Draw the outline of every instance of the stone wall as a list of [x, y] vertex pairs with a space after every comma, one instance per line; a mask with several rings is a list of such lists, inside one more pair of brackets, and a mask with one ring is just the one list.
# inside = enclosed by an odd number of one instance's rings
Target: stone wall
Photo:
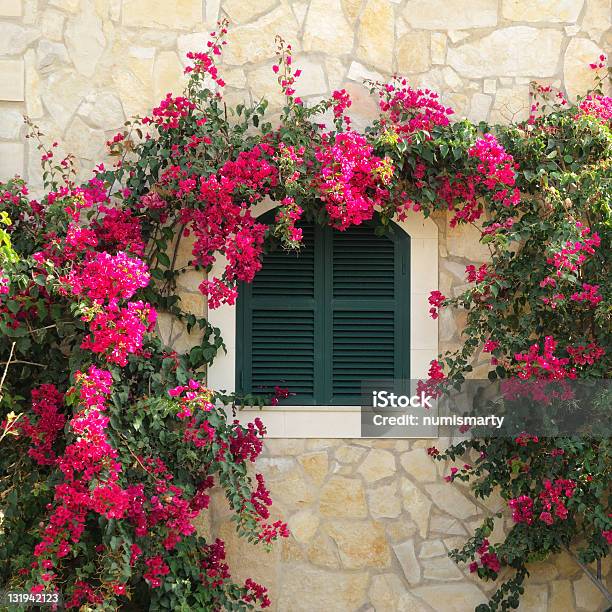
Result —
[[[361, 83], [364, 78], [379, 78], [398, 70], [414, 85], [433, 87], [460, 116], [497, 122], [525, 117], [529, 108], [528, 82], [533, 79], [563, 87], [571, 98], [586, 88], [592, 76], [586, 65], [611, 45], [609, 0], [0, 0], [0, 180], [18, 172], [40, 187], [38, 151], [24, 142], [23, 113], [33, 118], [47, 136], [78, 157], [83, 177], [104, 155], [104, 143], [131, 114], [146, 114], [167, 91], [180, 92], [186, 51], [201, 48], [218, 18], [225, 15], [233, 22], [222, 64], [228, 102], [269, 97], [273, 114], [281, 102], [271, 68], [274, 58], [274, 35], [281, 34], [294, 46], [296, 63], [304, 70], [296, 89], [308, 104], [343, 86], [351, 93], [356, 127], [364, 125], [376, 114], [376, 106]], [[447, 559], [446, 550], [461, 544], [480, 516], [498, 508], [499, 499], [480, 505], [459, 485], [447, 485], [442, 478], [449, 466], [434, 465], [425, 454], [426, 440], [269, 440], [257, 467], [269, 479], [278, 514], [289, 521], [294, 535], [268, 554], [236, 539], [222, 499], [217, 495], [211, 512], [202, 517], [201, 529], [226, 538], [230, 560], [238, 577], [252, 576], [270, 586], [275, 611], [419, 611], [468, 612], [494, 588], [474, 579]], [[594, 611], [603, 609], [603, 599], [568, 555], [535, 566], [521, 609], [530, 611]], [[486, 259], [470, 227], [448, 231], [445, 217], [439, 217], [439, 289], [448, 296], [463, 289], [465, 265]], [[439, 322], [440, 351], [459, 345], [462, 317], [443, 314]], [[205, 306], [196, 289], [200, 279], [185, 276], [181, 287], [184, 306], [203, 313]], [[187, 348], [196, 338], [164, 322], [165, 337], [179, 348]], [[610, 563], [604, 569], [610, 579]]]
[[[229, 562], [239, 580], [250, 576], [269, 586], [274, 609], [279, 612], [471, 612], [494, 591], [495, 585], [481, 581], [449, 559], [446, 552], [462, 545], [482, 517], [503, 507], [502, 499], [490, 498], [484, 503], [475, 500], [461, 483], [449, 485], [442, 479], [451, 467], [433, 462], [424, 451], [434, 440], [278, 440], [269, 440], [255, 468], [266, 476], [274, 500], [273, 519], [279, 516], [288, 521], [293, 535], [266, 553], [235, 537], [226, 503], [218, 490], [213, 497], [212, 512], [202, 518], [201, 530], [226, 539]], [[604, 599], [567, 553], [532, 567], [520, 610], [527, 612], [604, 611]], [[500, 540], [505, 524], [498, 524], [490, 539], [492, 543]], [[612, 581], [612, 565], [607, 559], [602, 571]]]

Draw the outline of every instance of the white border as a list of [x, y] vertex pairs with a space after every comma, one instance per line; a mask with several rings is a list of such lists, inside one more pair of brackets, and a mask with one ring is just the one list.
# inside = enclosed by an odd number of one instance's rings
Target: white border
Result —
[[[433, 220], [424, 218], [417, 213], [411, 213], [406, 220], [395, 223], [410, 236], [410, 282], [410, 375], [412, 379], [426, 378], [429, 364], [438, 355], [438, 323], [429, 316], [428, 298], [430, 291], [438, 289], [438, 228]], [[250, 421], [258, 415], [267, 427], [267, 438], [360, 438], [360, 408], [356, 406], [289, 406], [281, 407], [248, 408], [241, 411], [238, 416], [241, 420]], [[228, 353], [220, 352], [208, 368], [207, 381], [211, 388], [231, 392], [235, 391], [236, 306], [223, 305], [208, 312], [209, 324], [220, 329]], [[267, 200], [253, 207], [253, 216], [257, 217], [276, 207], [278, 203]], [[221, 276], [226, 263], [221, 257], [213, 264], [211, 276]]]

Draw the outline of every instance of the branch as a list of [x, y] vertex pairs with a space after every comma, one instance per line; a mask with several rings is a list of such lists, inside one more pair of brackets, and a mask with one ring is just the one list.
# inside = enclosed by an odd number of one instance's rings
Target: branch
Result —
[[11, 348], [8, 360], [5, 364], [5, 368], [2, 377], [0, 381], [0, 401], [3, 397], [2, 390], [3, 386], [7, 375], [9, 366], [12, 360], [13, 355], [16, 344], [16, 342], [12, 342]]
[[612, 594], [605, 586], [601, 580], [600, 580], [592, 574], [587, 565], [583, 563], [575, 553], [571, 551], [568, 546], [567, 550], [594, 585], [604, 596], [608, 601], [608, 602], [612, 604]]

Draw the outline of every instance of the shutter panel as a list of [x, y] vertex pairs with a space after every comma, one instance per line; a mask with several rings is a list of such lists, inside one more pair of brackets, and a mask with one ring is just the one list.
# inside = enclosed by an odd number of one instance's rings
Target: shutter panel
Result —
[[239, 334], [238, 387], [239, 391], [264, 394], [273, 392], [275, 386], [285, 387], [298, 396], [293, 403], [314, 403], [315, 359], [315, 270], [314, 247], [315, 233], [313, 225], [302, 225], [303, 235], [303, 247], [296, 253], [279, 249], [264, 255], [262, 268], [256, 275], [252, 283], [241, 285], [239, 311], [242, 324]]
[[237, 358], [237, 392], [263, 394], [271, 393], [277, 384], [295, 394], [282, 404], [357, 405], [361, 404], [361, 385], [364, 380], [383, 380], [409, 378], [409, 238], [402, 231], [393, 236], [376, 236], [372, 223], [352, 227], [343, 232], [310, 224], [301, 224], [304, 238], [301, 250], [296, 253], [279, 249], [264, 256], [262, 267], [251, 284], [241, 284], [238, 301]]
[[403, 283], [407, 289], [408, 280], [402, 273], [402, 261], [406, 254], [391, 237], [376, 235], [370, 223], [350, 228], [343, 232], [331, 231], [331, 279], [332, 309], [330, 325], [331, 347], [331, 404], [360, 404], [362, 381], [375, 379], [386, 380], [407, 376], [401, 354], [407, 350], [408, 343], [404, 347], [406, 326], [398, 306], [398, 296], [404, 294]]

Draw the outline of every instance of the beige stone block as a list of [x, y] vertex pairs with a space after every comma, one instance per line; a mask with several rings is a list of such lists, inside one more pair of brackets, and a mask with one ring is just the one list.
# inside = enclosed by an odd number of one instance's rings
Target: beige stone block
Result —
[[320, 524], [320, 517], [311, 510], [303, 510], [291, 516], [288, 522], [288, 525], [293, 536], [299, 543], [307, 543], [312, 540]]
[[420, 482], [435, 482], [438, 477], [437, 467], [435, 462], [427, 454], [424, 449], [416, 449], [402, 454], [400, 458], [400, 462], [403, 468], [410, 477]]
[[446, 30], [495, 26], [497, 22], [497, 8], [498, 4], [496, 0], [429, 0], [425, 2], [421, 0], [408, 0], [403, 13], [404, 19], [414, 28], [420, 28], [438, 30]]
[[434, 558], [423, 560], [423, 578], [426, 580], [432, 580], [445, 582], [454, 581], [459, 581], [464, 579], [464, 575], [457, 565], [447, 556], [442, 556]]
[[156, 329], [156, 334], [160, 337], [162, 341], [165, 345], [169, 345], [172, 335], [173, 317], [166, 313], [160, 312], [158, 315]]
[[603, 34], [610, 31], [612, 15], [612, 4], [610, 0], [588, 0], [586, 4], [584, 15], [582, 19], [581, 27], [582, 31], [586, 32], [590, 37], [596, 41], [600, 40]]
[[559, 571], [560, 577], [565, 578], [573, 578], [582, 572], [575, 559], [568, 553], [564, 551], [556, 555], [552, 559]]
[[[88, 97], [78, 110], [80, 116], [86, 117], [91, 124], [106, 131], [118, 129], [122, 127], [125, 121], [125, 114], [120, 100], [115, 94], [108, 91], [99, 91]], [[190, 287], [181, 287], [188, 289]], [[201, 280], [201, 273], [199, 275]]]
[[267, 453], [273, 456], [293, 456], [298, 455], [304, 452], [305, 444], [305, 440], [301, 439], [266, 439], [264, 447]]
[[476, 123], [480, 121], [486, 121], [492, 105], [493, 99], [490, 95], [478, 93], [475, 93], [472, 97], [470, 103], [470, 110], [467, 118]]
[[358, 609], [365, 603], [368, 578], [366, 572], [336, 572], [297, 564], [292, 566], [291, 571], [285, 572], [276, 609], [294, 612], [312, 612], [316, 610], [324, 610], [328, 612], [345, 612]]
[[257, 2], [252, 2], [241, 0], [224, 0], [223, 5], [223, 9], [230, 19], [231, 23], [240, 24], [250, 22], [255, 18], [271, 10], [277, 4], [276, 0], [261, 0]]
[[571, 582], [568, 580], [559, 580], [553, 582], [551, 585], [551, 594], [549, 602], [549, 610], [553, 611], [562, 610], [565, 612], [576, 612]]
[[223, 79], [228, 87], [241, 88], [245, 88], [247, 83], [245, 71], [241, 68], [235, 68], [233, 69], [223, 69], [222, 73]]
[[414, 540], [412, 539], [393, 546], [393, 550], [399, 562], [405, 577], [409, 584], [413, 586], [417, 585], [421, 579], [421, 569], [416, 556], [415, 551]]
[[306, 96], [321, 95], [327, 93], [328, 89], [324, 66], [318, 61], [303, 55], [299, 55], [294, 58], [294, 64], [295, 68], [303, 70], [301, 74], [296, 80], [295, 84], [296, 94], [299, 96]]
[[369, 597], [374, 609], [386, 612], [418, 612], [423, 607], [408, 593], [401, 580], [397, 575], [391, 573], [387, 573], [373, 576], [369, 591]]
[[360, 479], [348, 478], [341, 476], [332, 476], [323, 487], [321, 491], [320, 504], [320, 509], [321, 515], [326, 517], [351, 518], [364, 518], [367, 514], [365, 495]]
[[432, 558], [446, 555], [446, 549], [443, 544], [441, 540], [437, 539], [438, 540], [430, 540], [423, 542], [420, 548], [419, 553], [419, 559], [428, 559]]
[[585, 95], [589, 89], [593, 88], [594, 80], [594, 71], [590, 69], [589, 64], [598, 60], [599, 56], [605, 51], [592, 41], [582, 38], [573, 38], [566, 49], [563, 66], [565, 90], [570, 100], [575, 101], [579, 95]]
[[304, 50], [321, 52], [336, 56], [350, 53], [353, 48], [354, 32], [342, 11], [341, 0], [312, 0], [309, 9], [304, 26], [303, 40]]
[[72, 122], [65, 135], [65, 145], [77, 158], [84, 159], [91, 161], [97, 161], [101, 159], [104, 154], [106, 138], [103, 130], [95, 129], [90, 128], [78, 115]]
[[172, 347], [180, 354], [187, 354], [195, 345], [202, 343], [203, 335], [197, 328], [188, 333], [184, 325], [178, 322], [173, 326], [173, 331], [176, 335], [172, 338], [171, 343]]
[[486, 94], [495, 94], [497, 86], [496, 81], [495, 79], [484, 79], [483, 86], [483, 92]]
[[292, 562], [307, 562], [307, 557], [300, 545], [296, 543], [294, 539], [283, 539], [279, 542], [281, 551], [280, 554], [281, 563]]
[[342, 441], [339, 439], [316, 439], [312, 439], [306, 440], [305, 449], [308, 451], [315, 451], [327, 449], [329, 450], [341, 445]]
[[326, 532], [337, 544], [342, 565], [348, 569], [360, 569], [370, 567], [380, 568], [389, 567], [391, 560], [390, 550], [387, 543], [383, 526], [379, 523], [367, 521], [333, 521], [325, 527]]
[[353, 26], [358, 16], [362, 6], [362, 0], [341, 0], [342, 6], [344, 13], [349, 21]]
[[431, 65], [430, 50], [430, 34], [427, 32], [412, 32], [403, 35], [398, 41], [397, 46], [397, 61], [398, 69], [401, 74], [407, 73], [422, 72], [428, 69]]
[[589, 578], [583, 573], [579, 580], [573, 582], [574, 595], [577, 608], [588, 610], [601, 610], [604, 604], [604, 595], [595, 586]]
[[212, 539], [211, 513], [205, 509], [194, 519], [193, 523], [196, 529], [196, 533], [200, 536], [205, 538], [209, 543]]
[[17, 174], [22, 176], [24, 172], [24, 145], [20, 143], [0, 143], [0, 181], [5, 181]]
[[431, 518], [431, 531], [439, 534], [448, 535], [466, 535], [467, 533], [465, 529], [458, 520], [447, 515], [446, 516], [435, 514], [433, 514]]
[[307, 551], [307, 558], [314, 566], [329, 568], [340, 568], [340, 563], [335, 545], [328, 536], [319, 532], [308, 546]]
[[300, 1], [292, 2], [292, 9], [295, 16], [297, 22], [300, 27], [303, 25], [308, 9], [309, 3], [305, 0]]
[[241, 584], [249, 577], [268, 588], [271, 601], [277, 601], [279, 587], [278, 572], [278, 566], [280, 554], [280, 546], [277, 544], [272, 547], [272, 551], [268, 551], [262, 546], [257, 546], [236, 534], [236, 523], [228, 520], [221, 525], [217, 535], [224, 541], [225, 545], [227, 563], [232, 570], [232, 578]]
[[356, 463], [361, 457], [365, 451], [364, 449], [356, 446], [346, 445], [341, 445], [335, 452], [335, 457], [339, 462], [344, 463]]
[[287, 41], [293, 44], [294, 51], [299, 51], [298, 38], [298, 25], [294, 15], [287, 3], [283, 2], [279, 7], [251, 23], [239, 26], [230, 30], [228, 37], [228, 44], [223, 53], [224, 61], [231, 65], [242, 65], [248, 62], [256, 62], [275, 57], [276, 44], [275, 35], [280, 35]]
[[[529, 116], [530, 105], [529, 90], [527, 85], [510, 88], [498, 88], [489, 118], [490, 123], [500, 123], [505, 124], [524, 120]], [[486, 245], [479, 245], [477, 251], [480, 257], [485, 256], [485, 249]]]
[[60, 8], [65, 11], [73, 13], [77, 11], [80, 5], [80, 0], [49, 0], [49, 4], [56, 7]]
[[373, 518], [397, 518], [401, 513], [401, 501], [398, 495], [398, 485], [396, 481], [391, 483], [374, 489], [367, 490], [368, 505]]
[[394, 13], [393, 9], [387, 0], [368, 0], [360, 18], [360, 25], [358, 33], [358, 39], [357, 56], [366, 63], [371, 65], [384, 72], [389, 73], [393, 72], [393, 54], [395, 33], [394, 28]]
[[577, 20], [584, 4], [584, 0], [503, 0], [502, 10], [502, 14], [504, 18], [514, 21], [529, 22], [555, 22], [572, 23]]
[[184, 66], [191, 64], [192, 60], [188, 59], [186, 56], [188, 52], [201, 52], [206, 50], [207, 48], [208, 35], [204, 32], [195, 32], [197, 33], [184, 34], [177, 37], [177, 46], [180, 59]]
[[426, 491], [435, 504], [443, 511], [459, 519], [466, 519], [478, 513], [478, 509], [476, 505], [459, 491], [458, 487], [448, 483], [435, 483], [426, 485], [425, 486]]
[[22, 14], [22, 0], [3, 0], [0, 4], [0, 16], [5, 17], [20, 17]]
[[149, 57], [127, 57], [113, 67], [112, 76], [114, 84], [119, 95], [124, 109], [128, 116], [140, 115], [144, 116], [150, 112], [153, 104], [153, 56]]
[[12, 55], [17, 56], [21, 55], [28, 46], [40, 37], [40, 32], [36, 29], [28, 27], [24, 27], [16, 23], [8, 21], [0, 22], [0, 55]]
[[548, 28], [536, 28], [528, 26], [512, 26], [498, 29], [478, 40], [449, 49], [447, 60], [450, 66], [456, 69], [461, 75], [472, 78], [478, 78], [496, 76], [520, 76], [549, 77], [555, 74], [561, 51], [563, 36], [562, 32]]
[[91, 81], [74, 73], [71, 69], [63, 71], [51, 73], [44, 83], [44, 87], [42, 91], [42, 100], [47, 110], [51, 115], [61, 130], [65, 129], [84, 98], [88, 96], [92, 90]]
[[205, 22], [207, 30], [211, 30], [215, 28], [217, 23], [219, 20], [219, 15], [221, 0], [205, 0], [205, 9], [204, 13], [205, 17]]
[[487, 597], [474, 584], [441, 584], [439, 585], [424, 586], [413, 589], [412, 594], [422, 599], [437, 612], [466, 612], [469, 610], [474, 610], [480, 604], [486, 603]]
[[206, 310], [206, 300], [204, 296], [200, 294], [186, 293], [179, 293], [180, 301], [180, 307], [186, 312], [200, 317], [205, 315]]
[[44, 37], [50, 40], [57, 41], [62, 41], [64, 24], [66, 19], [65, 15], [58, 11], [51, 9], [47, 9], [43, 14], [41, 20], [41, 28]]
[[272, 71], [273, 62], [271, 61], [250, 70], [247, 77], [249, 85], [250, 92], [253, 99], [265, 98], [273, 109], [281, 107], [286, 103], [286, 99], [277, 80], [277, 75]]
[[418, 530], [417, 525], [409, 519], [402, 515], [398, 521], [394, 521], [386, 524], [387, 539], [391, 542], [401, 542], [416, 535]]
[[181, 95], [184, 89], [187, 80], [184, 74], [182, 65], [176, 53], [169, 51], [164, 51], [159, 53], [155, 61], [153, 72], [153, 76], [154, 98], [156, 101], [165, 98], [167, 93], [171, 93], [175, 95]]
[[558, 570], [554, 564], [550, 562], [540, 562], [532, 565], [529, 570], [530, 576], [530, 582], [547, 584], [553, 581], [558, 575]]
[[25, 95], [26, 109], [28, 116], [34, 119], [37, 119], [43, 116], [44, 112], [42, 104], [40, 86], [40, 77], [36, 69], [36, 55], [33, 49], [29, 49], [24, 56]]
[[21, 139], [21, 133], [24, 123], [23, 113], [18, 110], [10, 108], [2, 108], [0, 111], [0, 138], [6, 140], [12, 140], [17, 141]]
[[124, 0], [123, 4], [122, 21], [125, 26], [170, 28], [177, 29], [192, 28], [201, 24], [203, 19], [203, 5], [201, 0]]
[[7, 101], [24, 101], [24, 64], [23, 60], [0, 60], [0, 100]]
[[313, 487], [307, 483], [299, 472], [296, 470], [288, 474], [282, 479], [270, 483], [270, 487], [273, 499], [289, 507], [302, 508], [312, 503], [315, 498], [315, 491]]
[[286, 475], [295, 470], [296, 466], [296, 461], [291, 457], [260, 457], [257, 462], [257, 468], [264, 476], [268, 480], [277, 480], [286, 477]]
[[305, 472], [312, 480], [315, 484], [320, 485], [324, 480], [327, 475], [329, 466], [328, 454], [324, 451], [305, 454], [299, 457], [298, 460]]
[[90, 77], [95, 73], [96, 67], [104, 51], [106, 44], [106, 38], [103, 31], [101, 20], [96, 11], [92, 0], [83, 0], [80, 11], [72, 18], [68, 20], [64, 36], [69, 55], [77, 70], [85, 76]]
[[446, 34], [435, 32], [431, 34], [431, 56], [433, 64], [445, 64], [446, 60], [447, 40]]
[[428, 497], [415, 485], [408, 479], [402, 477], [400, 485], [400, 491], [402, 496], [404, 508], [408, 513], [417, 526], [421, 537], [426, 537], [428, 532], [429, 521], [432, 504]]
[[358, 471], [368, 483], [374, 482], [381, 479], [386, 478], [395, 474], [396, 468], [395, 458], [393, 454], [387, 451], [379, 449], [372, 449], [368, 454], [358, 469]]
[[[447, 247], [449, 255], [464, 258], [476, 262], [487, 261], [490, 257], [490, 253], [487, 246], [479, 243], [480, 232], [471, 225], [462, 224], [450, 229], [447, 238]], [[461, 274], [458, 278], [465, 278], [465, 266], [462, 266], [463, 270]]]
[[524, 594], [521, 596], [520, 605], [518, 609], [521, 612], [548, 612], [548, 590], [539, 585], [526, 584]]

